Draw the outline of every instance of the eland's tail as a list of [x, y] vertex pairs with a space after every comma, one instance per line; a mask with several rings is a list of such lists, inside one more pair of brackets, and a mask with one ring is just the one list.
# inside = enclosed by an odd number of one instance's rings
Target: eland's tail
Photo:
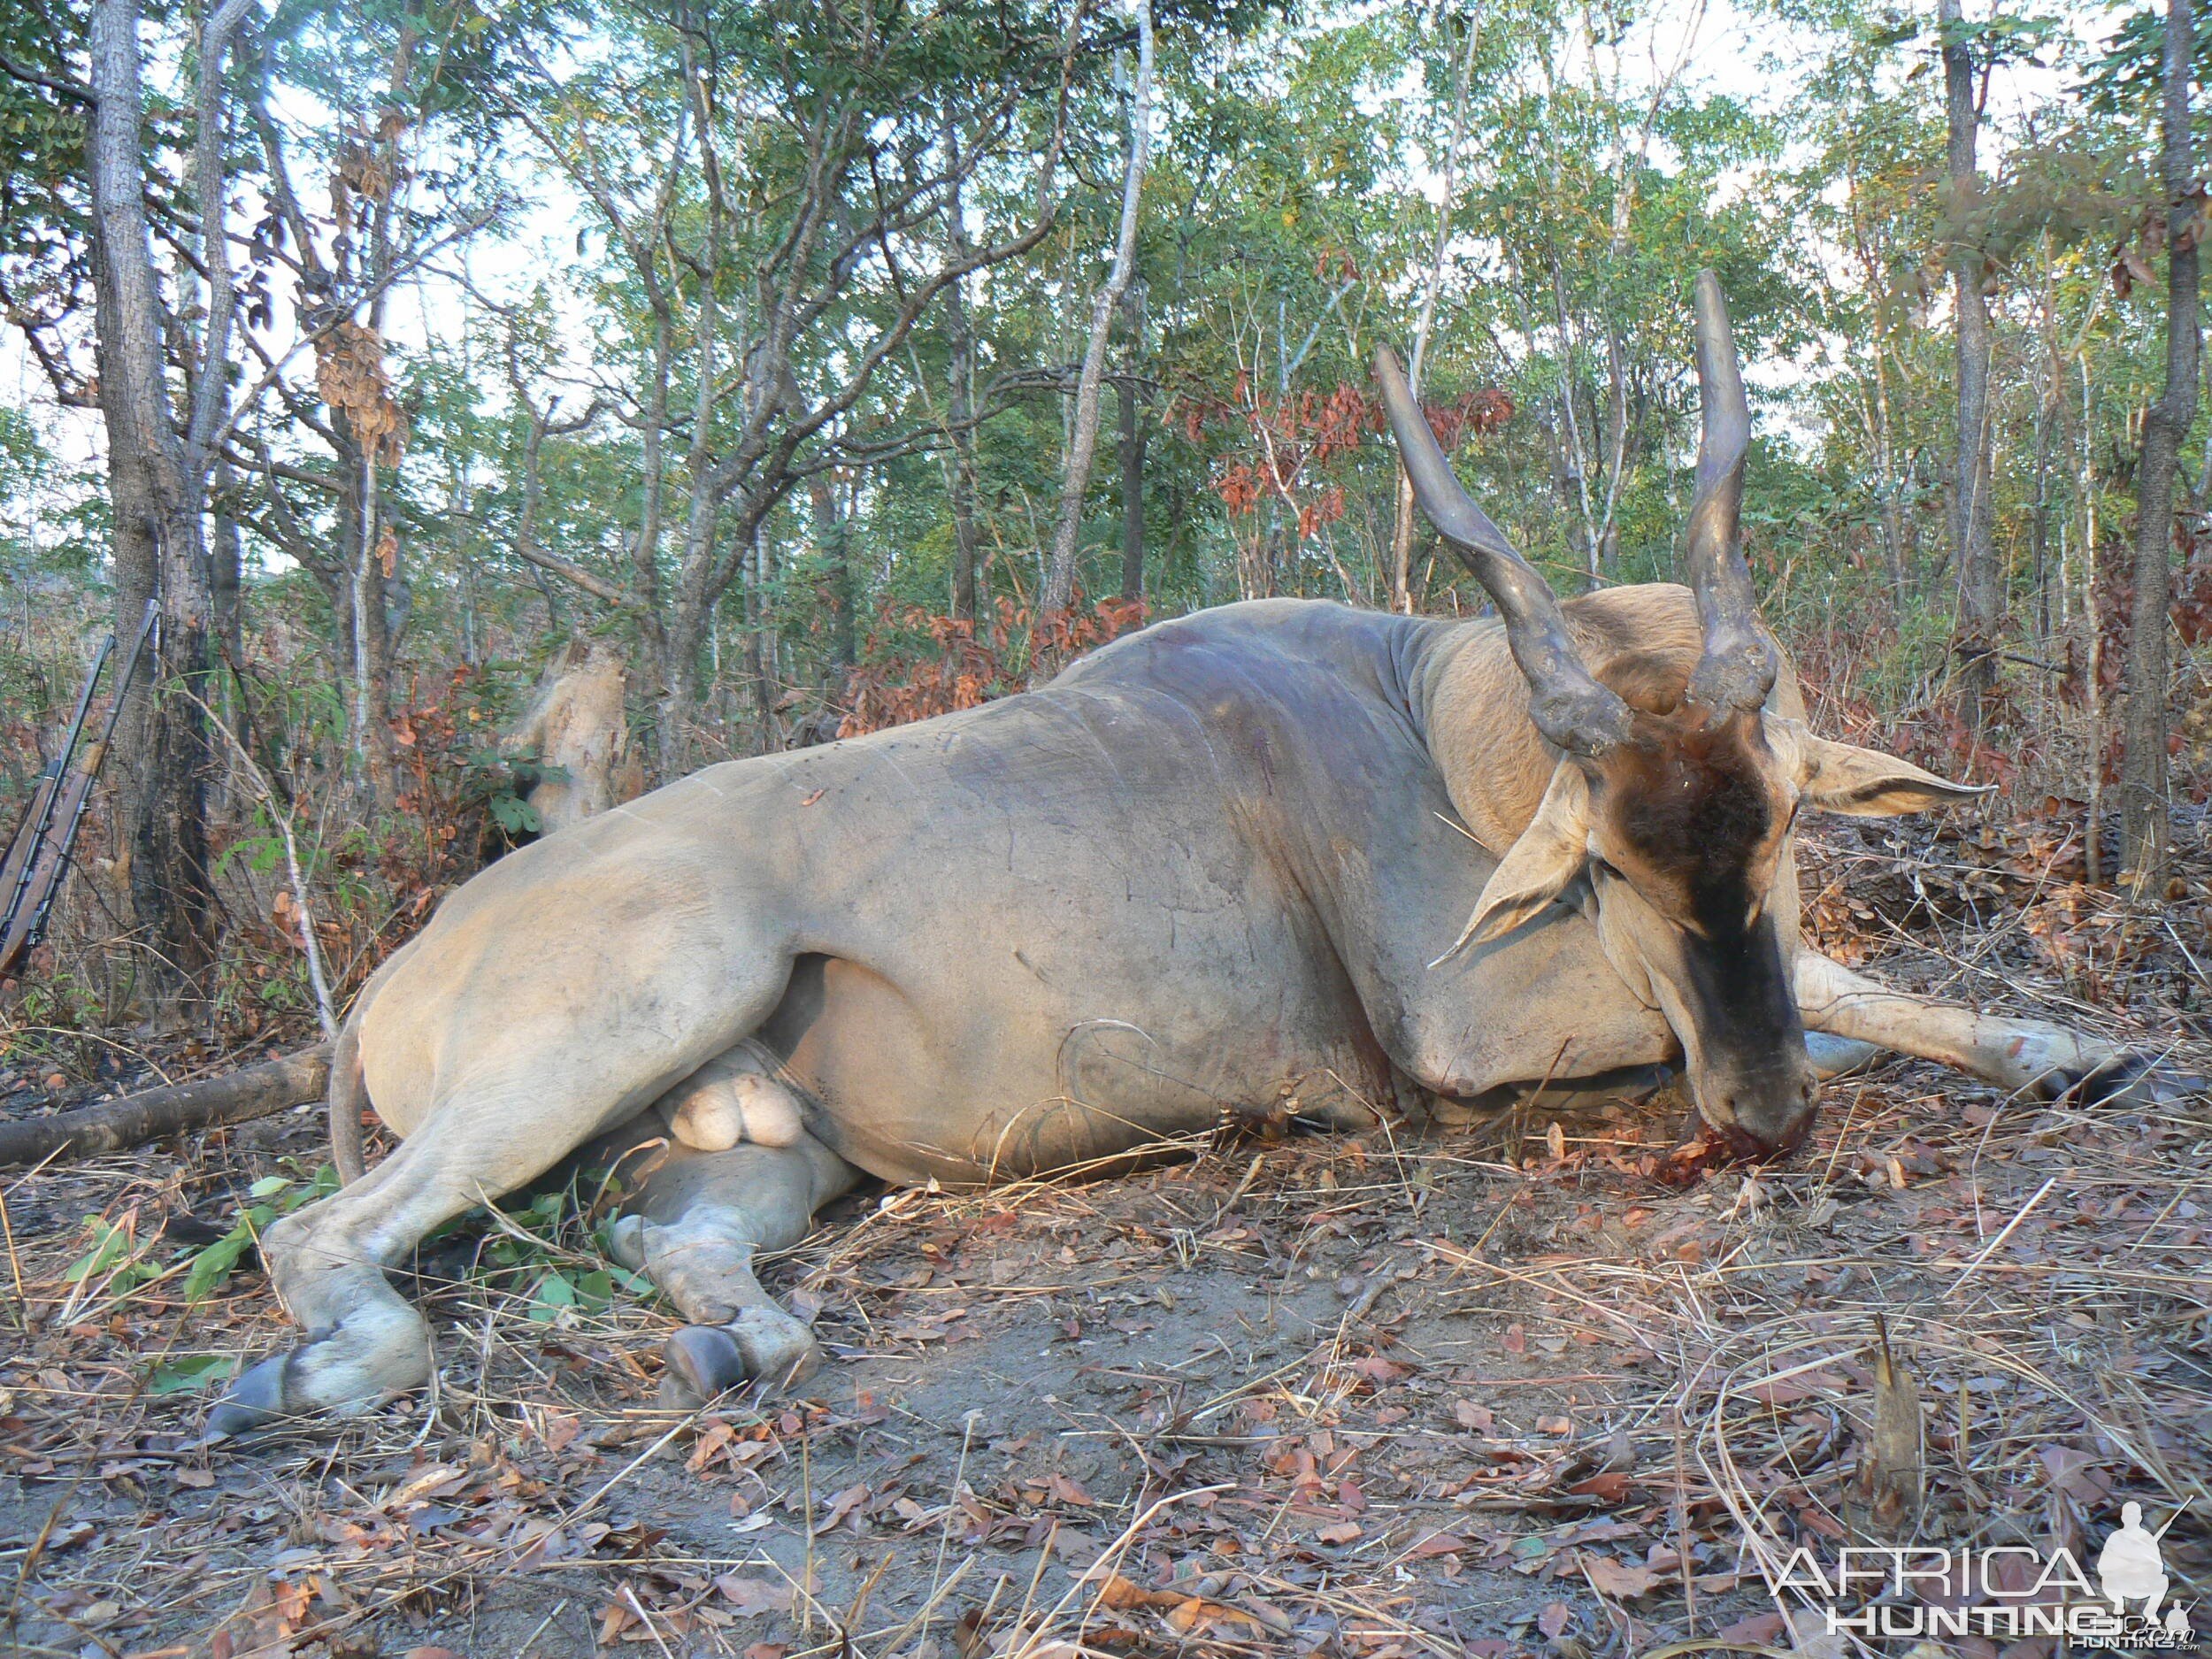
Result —
[[362, 1112], [368, 1102], [360, 1061], [357, 1013], [344, 1022], [333, 1051], [328, 1088], [329, 1131], [333, 1159], [342, 1186], [352, 1184], [365, 1173]]

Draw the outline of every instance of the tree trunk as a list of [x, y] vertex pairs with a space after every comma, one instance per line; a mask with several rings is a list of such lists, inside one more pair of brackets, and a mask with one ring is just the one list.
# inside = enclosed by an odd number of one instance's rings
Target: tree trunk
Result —
[[158, 1087], [91, 1107], [0, 1125], [0, 1165], [37, 1164], [59, 1156], [87, 1158], [172, 1135], [254, 1120], [319, 1099], [326, 1087], [331, 1048], [326, 1043], [198, 1081]]
[[2189, 103], [2193, 27], [2191, 0], [2168, 0], [2164, 46], [2164, 85], [2161, 180], [2166, 202], [2169, 251], [2166, 387], [2148, 412], [2139, 473], [2133, 600], [2124, 714], [2124, 756], [2122, 772], [2122, 859], [2138, 895], [2157, 896], [2164, 873], [2169, 843], [2167, 791], [2168, 610], [2174, 488], [2180, 446], [2192, 425], [2198, 403], [2200, 257], [2196, 246], [2199, 207], [2194, 190]]
[[[968, 306], [966, 277], [952, 280], [945, 289], [949, 363], [951, 456], [948, 480], [954, 537], [952, 614], [956, 619], [976, 620], [979, 540], [975, 508], [977, 481], [972, 398], [975, 362], [975, 340]], [[955, 167], [948, 204], [952, 257], [956, 260], [965, 256], [966, 244], [959, 168]]]
[[[1887, 326], [1878, 311], [1870, 318], [1870, 346], [1872, 382], [1870, 420], [1878, 475], [1877, 488], [1885, 556], [1899, 624], [1902, 625], [1910, 588], [1903, 482], [1898, 468], [1888, 384]], [[1855, 242], [1872, 293], [1878, 267], [1858, 232], [1858, 183], [1855, 178], [1851, 186]]]
[[201, 978], [214, 958], [215, 930], [206, 834], [208, 795], [213, 760], [207, 715], [216, 687], [210, 663], [211, 611], [197, 515], [180, 525], [173, 519], [161, 541], [158, 571], [163, 596], [162, 645], [157, 658], [163, 684], [154, 710], [154, 739], [145, 791], [139, 803], [132, 869], [134, 906], [142, 924], [162, 923], [169, 963], [186, 980], [187, 995], [196, 997], [206, 989]]
[[[211, 664], [220, 699], [215, 706], [224, 725], [251, 742], [247, 687], [238, 671], [243, 661], [242, 573], [242, 541], [231, 499], [236, 480], [228, 460], [219, 461], [214, 471], [211, 521], [208, 565], [211, 618]], [[231, 797], [219, 777], [213, 781], [215, 810], [220, 815], [231, 810]]]
[[[1038, 609], [1041, 617], [1068, 609], [1073, 599], [1078, 542], [1099, 426], [1099, 395], [1112, 314], [1133, 272], [1139, 205], [1148, 153], [1154, 47], [1150, 0], [1137, 0], [1135, 10], [1139, 31], [1139, 62], [1132, 104], [1130, 137], [1118, 242], [1110, 275], [1094, 302], [1087, 343], [1078, 387], [1057, 530]], [[1058, 664], [1040, 663], [1046, 678]]]
[[1133, 286], [1124, 296], [1124, 308], [1128, 326], [1125, 375], [1118, 387], [1119, 448], [1123, 552], [1120, 597], [1125, 602], [1136, 602], [1142, 597], [1145, 549], [1144, 478], [1146, 436], [1140, 412], [1141, 394], [1137, 379], [1143, 357], [1143, 308], [1141, 287]]
[[211, 616], [220, 648], [234, 662], [242, 660], [242, 552], [239, 527], [227, 503], [235, 480], [228, 461], [218, 463], [215, 476], [215, 490], [219, 503], [214, 511], [210, 560]]
[[203, 703], [209, 692], [208, 641], [211, 614], [197, 490], [188, 489], [165, 380], [161, 305], [143, 201], [143, 101], [136, 0], [96, 0], [89, 17], [88, 55], [93, 109], [85, 144], [93, 222], [99, 396], [106, 431], [119, 637], [134, 632], [149, 598], [159, 595], [164, 624], [154, 672], [134, 694], [118, 733], [127, 790], [133, 906], [156, 962], [156, 983], [174, 991], [174, 975], [192, 985], [213, 956], [205, 829], [209, 747]]
[[[362, 539], [355, 577], [356, 638], [354, 714], [366, 781], [376, 806], [388, 812], [398, 800], [396, 760], [389, 723], [398, 633], [389, 611], [392, 596], [405, 592], [399, 568], [402, 552], [396, 527], [381, 500], [384, 471], [396, 475], [398, 453], [380, 454], [380, 444], [362, 444]], [[382, 185], [373, 196], [366, 274], [375, 288], [368, 308], [368, 326], [380, 341], [385, 336], [394, 223], [402, 209], [395, 199], [405, 176], [398, 159], [404, 119], [382, 123], [376, 148]], [[397, 38], [388, 77], [389, 109], [403, 110], [420, 20], [414, 5], [401, 7]]]
[[951, 355], [949, 405], [954, 428], [950, 488], [955, 549], [953, 580], [953, 615], [971, 622], [976, 618], [979, 542], [976, 512], [976, 477], [972, 389], [974, 359], [974, 339], [967, 319], [963, 282], [956, 281], [948, 288]]
[[1630, 445], [1629, 373], [1619, 322], [1610, 311], [1614, 297], [1609, 290], [1602, 301], [1608, 308], [1605, 322], [1609, 388], [1608, 412], [1609, 456], [1594, 575], [1609, 575], [1617, 566], [1619, 539], [1617, 518]]
[[817, 552], [827, 565], [832, 665], [841, 680], [853, 668], [856, 660], [855, 594], [849, 556], [848, 526], [839, 513], [834, 485], [827, 476], [817, 472], [809, 481], [811, 528]]
[[[703, 119], [705, 88], [691, 53], [692, 35], [685, 35], [686, 83], [699, 134], [707, 213], [703, 265], [692, 333], [697, 364], [686, 465], [689, 476], [687, 515], [665, 641], [662, 732], [664, 776], [688, 772], [695, 755], [693, 726], [699, 704], [701, 656], [714, 626], [717, 603], [731, 575], [717, 570], [717, 538], [729, 484], [718, 478], [712, 454], [715, 419], [722, 395], [719, 366], [725, 316], [719, 296], [727, 235], [719, 172]], [[743, 380], [748, 414], [788, 376], [788, 357], [763, 349], [746, 366]], [[741, 552], [736, 572], [742, 573], [745, 556]]]
[[1569, 483], [1574, 488], [1573, 498], [1579, 506], [1585, 562], [1586, 588], [1594, 590], [1598, 585], [1600, 549], [1596, 519], [1589, 487], [1590, 451], [1583, 437], [1578, 405], [1573, 336], [1562, 264], [1555, 253], [1550, 264], [1560, 353], [1559, 399], [1563, 427], [1568, 445]]
[[640, 526], [632, 544], [631, 553], [641, 658], [657, 673], [664, 660], [662, 638], [658, 552], [666, 484], [665, 432], [673, 353], [673, 321], [667, 306], [656, 291], [651, 367], [640, 434], [643, 476], [643, 503]]
[[2032, 475], [2033, 480], [2029, 529], [2031, 580], [2034, 600], [2036, 635], [2039, 646], [2050, 636], [2048, 559], [2050, 511], [2050, 445], [2055, 413], [2055, 398], [2039, 397], [2034, 426]]
[[[392, 643], [386, 595], [388, 579], [396, 573], [396, 535], [380, 526], [379, 470], [373, 457], [365, 457], [360, 472], [363, 491], [359, 539], [349, 586], [353, 644], [351, 719], [364, 782], [378, 809], [388, 810], [396, 804], [397, 794], [388, 726]], [[385, 565], [388, 535], [393, 567]]]
[[2103, 674], [2103, 630], [2098, 596], [2101, 583], [2101, 542], [2094, 477], [2095, 398], [2085, 356], [2081, 362], [2081, 403], [2078, 456], [2075, 495], [2083, 512], [2083, 587], [2078, 615], [2085, 627], [2085, 710], [2088, 731], [2087, 810], [2085, 840], [2085, 879], [2092, 887], [2104, 883], [2104, 792], [2107, 728], [2101, 687]]
[[1939, 0], [1946, 95], [1951, 256], [1955, 312], [1956, 449], [1950, 517], [1960, 613], [1954, 649], [1959, 661], [1960, 718], [1978, 735], [1993, 716], [2003, 595], [1993, 537], [1989, 432], [1988, 376], [1991, 349], [1990, 319], [1981, 285], [1982, 255], [1969, 234], [1978, 195], [1977, 153], [1979, 115], [1975, 96], [1973, 53], [1962, 38], [1961, 0]]
[[664, 689], [660, 709], [661, 748], [664, 777], [680, 776], [690, 769], [693, 757], [692, 729], [701, 689], [701, 657], [712, 620], [713, 597], [710, 586], [720, 508], [709, 491], [694, 487], [681, 558], [664, 630], [664, 660], [660, 672]]
[[[345, 411], [333, 410], [330, 428], [338, 490], [334, 505], [334, 548], [322, 549], [324, 557], [311, 568], [332, 608], [335, 630], [334, 672], [345, 701], [347, 764], [354, 784], [388, 806], [394, 784], [388, 752], [389, 727], [373, 710], [388, 706], [373, 696], [385, 637], [382, 573], [368, 545], [370, 528], [365, 505], [372, 472]], [[387, 794], [379, 794], [380, 779]]]
[[770, 617], [771, 551], [764, 527], [755, 525], [743, 562], [746, 659], [752, 688], [757, 736], [754, 752], [770, 753], [780, 746], [774, 710], [779, 698], [775, 641]]

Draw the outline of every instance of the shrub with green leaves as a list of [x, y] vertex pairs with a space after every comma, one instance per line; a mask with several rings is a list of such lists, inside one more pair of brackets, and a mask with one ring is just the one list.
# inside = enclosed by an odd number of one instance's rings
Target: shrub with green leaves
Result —
[[[484, 1258], [495, 1269], [515, 1276], [523, 1283], [528, 1317], [536, 1323], [557, 1324], [565, 1311], [598, 1315], [611, 1307], [617, 1289], [642, 1299], [655, 1294], [650, 1280], [608, 1261], [603, 1229], [590, 1227], [576, 1186], [536, 1193], [522, 1206], [501, 1210], [505, 1225], [487, 1248]], [[603, 1258], [598, 1264], [590, 1264], [594, 1256]]]
[[228, 1233], [198, 1251], [193, 1257], [182, 1285], [188, 1302], [199, 1302], [222, 1287], [248, 1250], [257, 1247], [260, 1235], [278, 1218], [338, 1190], [335, 1168], [325, 1164], [305, 1182], [284, 1175], [272, 1175], [255, 1181], [248, 1189], [250, 1202]]

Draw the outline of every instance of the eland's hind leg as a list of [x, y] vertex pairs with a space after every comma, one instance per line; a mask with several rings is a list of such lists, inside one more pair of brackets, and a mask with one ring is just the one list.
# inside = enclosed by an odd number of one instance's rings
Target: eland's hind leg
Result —
[[810, 1135], [801, 1133], [788, 1145], [745, 1145], [674, 1157], [650, 1173], [614, 1235], [618, 1254], [647, 1273], [691, 1324], [667, 1343], [664, 1393], [671, 1404], [693, 1407], [749, 1378], [783, 1386], [802, 1379], [818, 1364], [818, 1348], [810, 1327], [780, 1307], [760, 1285], [753, 1267], [757, 1252], [788, 1248], [808, 1234], [817, 1209], [851, 1187], [860, 1172]]
[[1809, 1031], [1876, 1044], [1886, 1049], [1955, 1066], [2015, 1092], [2049, 1101], [2074, 1092], [2085, 1101], [2154, 1104], [2181, 1099], [2193, 1085], [2148, 1056], [2047, 1022], [1984, 1014], [1966, 1006], [1891, 989], [1809, 949], [1798, 951], [1793, 979], [1801, 1018]]
[[512, 1126], [449, 1111], [435, 1115], [373, 1171], [322, 1202], [279, 1221], [265, 1232], [260, 1245], [277, 1295], [306, 1334], [299, 1347], [264, 1360], [242, 1374], [211, 1411], [208, 1425], [211, 1436], [235, 1435], [287, 1417], [357, 1415], [390, 1394], [419, 1386], [431, 1374], [430, 1335], [424, 1317], [394, 1290], [385, 1276], [427, 1232], [464, 1211], [540, 1174], [566, 1149], [557, 1148], [541, 1167], [519, 1168]]
[[[359, 1018], [368, 1086], [384, 1118], [408, 1131], [401, 1148], [364, 1179], [270, 1228], [262, 1248], [275, 1289], [306, 1333], [299, 1347], [247, 1371], [210, 1415], [211, 1432], [234, 1434], [279, 1417], [361, 1412], [386, 1394], [421, 1385], [431, 1368], [426, 1325], [384, 1279], [431, 1227], [537, 1179], [575, 1148], [624, 1121], [768, 1018], [789, 979], [790, 955], [748, 933], [743, 912], [719, 916], [702, 906], [654, 930], [617, 925], [654, 896], [650, 887], [626, 892], [610, 880], [594, 894], [603, 925], [594, 931], [551, 902], [514, 915], [497, 951], [483, 950], [455, 968], [453, 937], [426, 933], [403, 971], [378, 984]], [[687, 969], [672, 979], [664, 966], [672, 958]]]

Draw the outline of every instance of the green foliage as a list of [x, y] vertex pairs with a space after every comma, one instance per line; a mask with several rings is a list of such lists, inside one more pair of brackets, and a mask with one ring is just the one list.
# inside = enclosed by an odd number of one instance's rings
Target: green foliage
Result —
[[64, 1281], [81, 1287], [96, 1282], [120, 1295], [160, 1275], [162, 1269], [140, 1258], [140, 1246], [134, 1233], [99, 1216], [87, 1216], [84, 1224], [93, 1237], [90, 1248], [63, 1271]]
[[511, 792], [503, 792], [488, 797], [488, 806], [495, 822], [511, 838], [541, 833], [544, 826], [535, 810], [527, 801]]
[[303, 1181], [295, 1176], [273, 1175], [256, 1180], [248, 1190], [249, 1203], [239, 1210], [234, 1225], [224, 1236], [192, 1255], [180, 1289], [187, 1302], [201, 1302], [222, 1288], [241, 1260], [258, 1245], [259, 1237], [276, 1219], [338, 1190], [335, 1168], [325, 1164]]
[[[2147, 129], [2155, 126], [2162, 94], [2165, 19], [2161, 5], [2142, 5], [2124, 12], [2101, 51], [2085, 65], [2080, 86], [2089, 108], [2097, 114], [2130, 119]], [[2199, 19], [2193, 36], [2192, 86], [2197, 108], [2202, 109], [2201, 88], [2212, 84], [2212, 33]]]
[[492, 1280], [518, 1289], [532, 1321], [556, 1324], [565, 1315], [601, 1314], [611, 1307], [618, 1291], [641, 1299], [657, 1294], [649, 1279], [602, 1258], [606, 1248], [603, 1228], [591, 1227], [581, 1194], [603, 1190], [604, 1181], [587, 1174], [567, 1187], [539, 1192], [518, 1206], [503, 1207], [496, 1233], [481, 1255]]
[[[607, 1181], [595, 1173], [565, 1187], [545, 1190], [501, 1210], [479, 1259], [485, 1281], [520, 1294], [533, 1320], [552, 1324], [566, 1314], [590, 1315], [607, 1311], [618, 1294], [649, 1300], [657, 1294], [649, 1279], [604, 1259], [604, 1225], [592, 1225], [582, 1194], [606, 1192]], [[273, 1174], [251, 1183], [228, 1231], [214, 1241], [188, 1251], [169, 1251], [167, 1263], [152, 1259], [159, 1253], [131, 1228], [95, 1215], [86, 1218], [89, 1246], [64, 1272], [70, 1285], [120, 1301], [148, 1285], [182, 1274], [176, 1291], [188, 1304], [201, 1302], [220, 1293], [274, 1221], [337, 1191], [336, 1171], [326, 1163], [310, 1174]], [[165, 1363], [150, 1372], [150, 1393], [195, 1392], [234, 1373], [234, 1356], [192, 1356]]]
[[227, 1382], [237, 1374], [242, 1362], [236, 1355], [191, 1355], [159, 1363], [150, 1371], [146, 1393], [156, 1397], [204, 1391], [217, 1384]]

